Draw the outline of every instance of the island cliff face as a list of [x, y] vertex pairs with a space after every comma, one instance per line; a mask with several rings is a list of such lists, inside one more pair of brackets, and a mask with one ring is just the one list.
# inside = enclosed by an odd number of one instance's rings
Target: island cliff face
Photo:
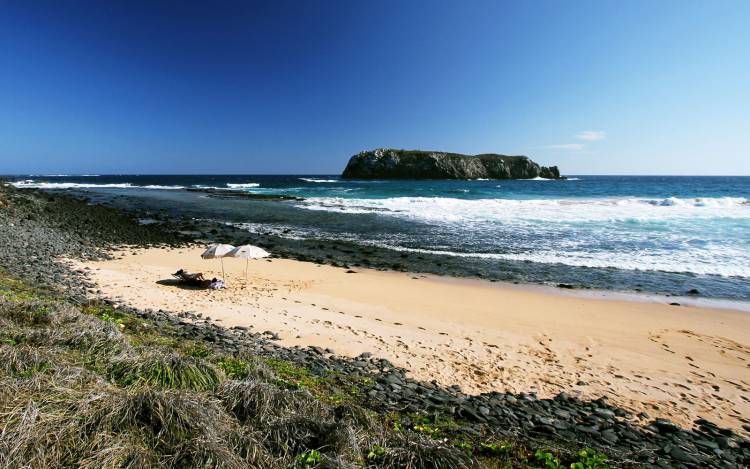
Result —
[[561, 179], [557, 166], [542, 167], [525, 156], [511, 156], [495, 154], [466, 155], [451, 153], [411, 150], [377, 149], [373, 151], [364, 151], [352, 157], [342, 174], [342, 178], [355, 179], [478, 179], [482, 178], [495, 179], [529, 179], [539, 177], [551, 179]]

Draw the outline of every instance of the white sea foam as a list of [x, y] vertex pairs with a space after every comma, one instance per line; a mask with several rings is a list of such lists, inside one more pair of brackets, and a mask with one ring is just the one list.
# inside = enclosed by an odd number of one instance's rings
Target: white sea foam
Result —
[[[307, 209], [351, 213], [368, 213], [434, 225], [435, 237], [425, 238], [408, 230], [402, 233], [371, 233], [365, 236], [356, 229], [351, 232], [290, 226], [246, 223], [239, 226], [249, 231], [270, 232], [282, 237], [296, 239], [323, 238], [347, 241], [397, 250], [465, 258], [554, 264], [602, 269], [612, 268], [636, 271], [656, 271], [741, 278], [750, 278], [750, 245], [742, 240], [750, 219], [750, 202], [742, 198], [657, 199], [633, 198], [532, 200], [478, 200], [426, 198], [358, 199], [318, 198], [296, 204]], [[632, 223], [637, 218], [647, 223]], [[503, 239], [498, 244], [492, 239]]]
[[331, 179], [326, 179], [306, 178], [299, 178], [300, 180], [313, 183], [334, 183], [339, 182], [339, 180]]
[[33, 174], [28, 175], [34, 177], [58, 178], [71, 177], [80, 177], [78, 178], [87, 177], [99, 177], [99, 174], [37, 174], [39, 175]]
[[[248, 189], [252, 189], [260, 187], [259, 183], [232, 184], [231, 184], [229, 183], [226, 185], [229, 187], [223, 187], [203, 185], [197, 185], [190, 186], [197, 189], [202, 189], [221, 190], [226, 191]], [[269, 188], [264, 190], [267, 192], [271, 192], [285, 189], [281, 188]]]
[[419, 249], [383, 244], [377, 246], [399, 251], [441, 255], [454, 257], [522, 261], [551, 264], [559, 264], [577, 267], [610, 268], [638, 271], [655, 271], [750, 278], [750, 265], [747, 252], [728, 248], [726, 246], [703, 249], [699, 251], [637, 251], [633, 252], [593, 251], [536, 250], [522, 253], [468, 253], [439, 250]]
[[75, 183], [57, 183], [29, 180], [22, 181], [17, 181], [12, 183], [15, 187], [22, 188], [56, 189], [85, 188], [129, 188], [133, 187], [131, 183], [103, 184]]
[[447, 223], [466, 222], [517, 222], [522, 221], [579, 222], [632, 221], [652, 221], [682, 219], [704, 219], [719, 218], [750, 219], [750, 202], [744, 198], [669, 198], [659, 199], [635, 198], [567, 199], [471, 199], [416, 197], [401, 197], [374, 199], [321, 197], [308, 199], [298, 204], [301, 208], [346, 213], [375, 213], [427, 222]]
[[17, 181], [12, 183], [15, 187], [20, 188], [56, 189], [72, 189], [95, 188], [135, 188], [159, 190], [171, 190], [184, 189], [184, 186], [166, 186], [158, 185], [136, 186], [131, 183], [105, 183], [101, 184], [89, 183], [69, 183], [71, 182], [59, 183], [30, 180]]
[[225, 185], [229, 188], [236, 189], [253, 188], [260, 187], [260, 183], [238, 183], [234, 184], [232, 183], [228, 183]]
[[[527, 200], [509, 199], [462, 199], [456, 198], [399, 197], [379, 199], [312, 198], [297, 205], [306, 209], [393, 217], [430, 225], [448, 237], [422, 249], [406, 248], [399, 242], [373, 241], [386, 248], [459, 257], [556, 264], [583, 267], [675, 272], [750, 278], [750, 248], [746, 235], [750, 220], [750, 202], [744, 198], [662, 198], [540, 199]], [[503, 238], [503, 248], [493, 252], [493, 237]]]

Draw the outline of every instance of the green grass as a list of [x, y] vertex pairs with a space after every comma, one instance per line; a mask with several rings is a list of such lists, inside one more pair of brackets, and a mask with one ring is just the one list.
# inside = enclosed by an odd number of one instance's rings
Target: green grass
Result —
[[218, 365], [229, 379], [233, 379], [240, 380], [248, 377], [250, 372], [250, 366], [248, 362], [244, 360], [231, 357], [223, 357], [218, 361]]
[[370, 377], [333, 372], [319, 374], [292, 361], [224, 353], [214, 344], [181, 337], [179, 330], [100, 303], [77, 307], [0, 273], [0, 429], [0, 467], [22, 467], [31, 460], [34, 467], [237, 467], [327, 467], [339, 460], [348, 467], [412, 468], [429, 467], [570, 467], [574, 469], [606, 469], [606, 456], [593, 450], [548, 450], [525, 442], [496, 441], [483, 436], [468, 436], [459, 431], [462, 423], [438, 415], [414, 413], [391, 413], [383, 417], [361, 405], [373, 382]]
[[50, 293], [28, 285], [9, 276], [0, 272], [0, 297], [6, 300], [14, 302], [46, 301], [47, 302], [57, 302], [58, 300]]
[[188, 389], [196, 391], [203, 391], [216, 389], [222, 381], [222, 376], [214, 367], [201, 359], [165, 353], [151, 353], [116, 361], [112, 364], [109, 375], [114, 382], [122, 386], [148, 385], [171, 389]]
[[187, 356], [198, 358], [206, 358], [210, 356], [212, 352], [205, 344], [188, 340], [184, 340], [179, 346], [180, 352]]
[[373, 461], [377, 461], [383, 458], [386, 452], [386, 449], [379, 445], [374, 445], [368, 452], [367, 456], [367, 460], [372, 462]]
[[306, 451], [305, 452], [297, 456], [296, 461], [295, 459], [296, 466], [305, 468], [309, 467], [313, 467], [320, 463], [322, 459], [320, 452], [314, 449]]
[[96, 303], [83, 306], [80, 311], [84, 314], [94, 316], [103, 321], [111, 323], [117, 326], [119, 330], [125, 333], [130, 341], [134, 345], [152, 345], [150, 341], [155, 340], [157, 345], [163, 345], [163, 341], [168, 341], [176, 342], [173, 338], [165, 335], [161, 332], [156, 330], [157, 328], [152, 321], [145, 320], [132, 314], [105, 304], [100, 304]]

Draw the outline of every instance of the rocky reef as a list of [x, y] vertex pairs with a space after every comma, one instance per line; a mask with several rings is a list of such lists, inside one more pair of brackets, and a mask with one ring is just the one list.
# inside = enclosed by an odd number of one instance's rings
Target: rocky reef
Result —
[[380, 148], [373, 151], [364, 151], [352, 156], [342, 174], [342, 178], [357, 179], [529, 179], [539, 177], [550, 179], [562, 179], [557, 166], [545, 167], [541, 166], [525, 156], [512, 156], [496, 154], [465, 155], [461, 154], [430, 151], [387, 149]]

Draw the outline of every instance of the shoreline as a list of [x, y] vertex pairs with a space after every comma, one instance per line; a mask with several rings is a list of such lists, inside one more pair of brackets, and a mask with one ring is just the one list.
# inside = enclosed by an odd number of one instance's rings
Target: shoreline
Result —
[[494, 285], [502, 288], [524, 290], [539, 293], [545, 293], [567, 297], [579, 297], [584, 299], [618, 301], [659, 304], [680, 303], [676, 306], [734, 311], [746, 313], [750, 313], [750, 300], [746, 301], [698, 296], [682, 296], [643, 292], [613, 290], [590, 288], [567, 288], [549, 284], [523, 283], [504, 281], [493, 281], [477, 278], [455, 277], [447, 275], [417, 273], [437, 280], [444, 279], [450, 283], [475, 282], [479, 284], [484, 284], [490, 287]]
[[[444, 255], [437, 252], [406, 252], [376, 243], [372, 244], [307, 232], [292, 222], [279, 224], [275, 213], [269, 220], [268, 211], [281, 210], [281, 215], [293, 214], [292, 207], [283, 201], [223, 200], [212, 204], [188, 194], [187, 199], [171, 200], [184, 191], [168, 191], [168, 199], [155, 198], [153, 190], [119, 194], [80, 190], [56, 191], [81, 197], [94, 203], [100, 203], [133, 213], [151, 223], [158, 222], [177, 227], [177, 231], [193, 239], [238, 244], [251, 244], [258, 245], [282, 257], [341, 266], [365, 267], [466, 278], [482, 279], [504, 282], [551, 286], [570, 283], [578, 291], [601, 290], [627, 294], [643, 294], [677, 298], [679, 302], [694, 303], [696, 299], [711, 299], [710, 303], [700, 301], [696, 303], [710, 307], [722, 305], [726, 300], [733, 309], [731, 302], [746, 300], [745, 287], [740, 278], [656, 270], [641, 270], [579, 266], [556, 263], [515, 261]], [[212, 209], [228, 209], [221, 216], [211, 217]], [[255, 213], [257, 221], [248, 222], [247, 213]], [[302, 235], [294, 235], [298, 227]]]
[[[222, 242], [236, 245], [249, 243], [258, 245], [272, 251], [279, 258], [346, 268], [352, 267], [394, 272], [446, 279], [452, 282], [477, 282], [558, 294], [639, 302], [670, 303], [676, 302], [683, 306], [744, 311], [750, 313], [750, 297], [746, 300], [734, 298], [705, 296], [704, 292], [695, 295], [631, 289], [604, 288], [583, 283], [571, 283], [574, 276], [565, 280], [570, 287], [560, 287], [561, 283], [484, 276], [449, 268], [439, 271], [424, 270], [425, 264], [447, 265], [457, 259], [436, 254], [418, 253], [406, 258], [401, 251], [375, 245], [368, 245], [332, 239], [320, 238], [299, 239], [285, 237], [270, 231], [249, 231], [242, 227], [244, 223], [205, 218], [195, 218], [179, 213], [167, 214], [158, 209], [137, 204], [126, 208], [117, 204], [117, 198], [138, 199], [130, 195], [100, 199], [102, 194], [83, 190], [22, 188], [18, 190], [78, 199], [86, 202], [113, 208], [133, 216], [139, 224], [154, 225], [158, 228], [170, 227], [165, 231], [171, 231], [200, 243]], [[352, 248], [360, 254], [370, 255], [377, 251], [377, 261], [362, 264], [350, 256]], [[664, 274], [671, 275], [680, 273], [643, 270], [637, 272], [648, 275]], [[565, 269], [590, 269], [595, 272], [603, 269], [563, 265]], [[265, 200], [265, 195], [245, 194], [251, 199]], [[308, 246], [313, 244], [320, 252], [316, 255]], [[192, 189], [187, 192], [201, 192], [205, 189]], [[282, 196], [268, 200], [287, 200]]]
[[742, 432], [750, 410], [750, 383], [743, 380], [750, 358], [750, 316], [744, 311], [688, 306], [677, 307], [654, 301], [629, 301], [609, 295], [591, 298], [588, 291], [567, 291], [553, 287], [505, 284], [480, 280], [357, 268], [353, 274], [349, 269], [287, 259], [258, 260], [250, 263], [251, 284], [244, 285], [242, 262], [225, 262], [229, 288], [221, 292], [180, 289], [164, 281], [179, 267], [220, 276], [219, 261], [201, 261], [198, 247], [168, 249], [156, 248], [119, 251], [117, 259], [75, 265], [88, 271], [104, 297], [137, 307], [201, 313], [224, 325], [276, 331], [283, 346], [316, 347], [353, 358], [363, 353], [381, 356], [408, 370], [412, 378], [448, 387], [458, 385], [469, 394], [493, 392], [536, 393], [542, 399], [563, 392], [590, 401], [604, 397], [628, 411], [671, 419], [687, 426], [700, 416]]
[[[226, 313], [241, 312], [238, 318], [251, 326], [236, 326], [216, 315], [209, 319], [190, 305], [184, 307], [172, 299], [145, 296], [142, 309], [122, 299], [110, 298], [92, 281], [95, 271], [80, 269], [62, 259], [74, 259], [81, 263], [120, 262], [133, 264], [133, 254], [111, 257], [120, 248], [154, 250], [155, 245], [170, 251], [195, 249], [195, 240], [179, 233], [181, 227], [159, 214], [160, 224], [138, 224], [140, 211], [119, 209], [62, 194], [0, 188], [0, 265], [0, 284], [10, 274], [10, 289], [21, 288], [21, 300], [29, 291], [12, 277], [58, 296], [67, 304], [90, 311], [108, 311], [153, 325], [144, 332], [175, 338], [145, 346], [138, 330], [131, 331], [138, 351], [150, 354], [158, 350], [181, 353], [196, 346], [213, 350], [212, 364], [221, 356], [266, 361], [286, 379], [323, 384], [335, 404], [343, 396], [379, 415], [397, 415], [407, 437], [426, 436], [414, 416], [448, 428], [449, 442], [500, 442], [512, 452], [493, 456], [503, 461], [525, 461], [537, 449], [552, 450], [568, 465], [582, 448], [593, 448], [608, 454], [614, 467], [636, 467], [642, 464], [704, 466], [717, 464], [732, 465], [750, 461], [749, 445], [750, 421], [739, 429], [718, 418], [732, 399], [723, 401], [717, 410], [709, 409], [697, 420], [658, 418], [672, 410], [667, 403], [662, 412], [635, 413], [610, 393], [595, 399], [593, 393], [556, 391], [555, 383], [569, 364], [562, 339], [545, 344], [558, 358], [549, 362], [535, 336], [521, 342], [516, 325], [520, 320], [533, 334], [554, 332], [556, 321], [553, 315], [540, 330], [532, 314], [508, 301], [492, 303], [472, 295], [464, 295], [470, 303], [503, 304], [510, 313], [507, 322], [459, 317], [480, 334], [499, 329], [496, 345], [511, 345], [509, 352], [481, 344], [480, 338], [449, 327], [440, 315], [454, 317], [468, 305], [440, 304], [440, 295], [457, 288], [472, 291], [473, 279], [453, 279], [390, 271], [357, 269], [358, 274], [349, 274], [336, 259], [309, 258], [309, 263], [276, 258], [251, 264], [252, 287], [239, 296], [236, 291], [206, 292], [158, 284], [156, 280], [168, 280], [176, 264], [189, 268], [182, 254], [153, 273], [140, 268], [121, 274], [122, 290], [138, 291], [137, 275], [145, 275], [147, 287], [161, 286], [181, 300], [200, 301], [202, 292], [210, 300], [245, 298], [257, 306], [238, 306], [215, 301], [210, 306]], [[376, 288], [370, 299], [380, 308], [370, 312], [364, 297], [336, 311], [320, 300], [327, 299], [343, 306], [341, 298], [331, 300], [314, 282], [307, 288], [305, 274], [341, 281], [328, 285], [345, 294], [357, 292], [349, 287], [369, 283], [369, 279], [394, 279], [394, 290], [420, 285], [432, 287], [435, 293], [415, 300], [418, 305], [427, 302], [430, 310], [416, 312], [419, 320], [405, 321], [411, 311], [383, 311], [389, 300]], [[386, 358], [393, 349], [403, 354], [406, 367], [413, 368], [407, 352], [423, 352], [418, 359], [446, 374], [463, 386], [467, 375], [486, 363], [480, 353], [491, 351], [511, 377], [530, 379], [507, 392], [463, 393], [459, 388], [430, 381], [430, 367], [422, 381]], [[336, 355], [332, 349], [304, 345], [310, 337], [322, 340], [346, 325], [371, 335], [342, 336], [344, 344], [361, 346], [365, 353], [355, 356]], [[191, 254], [189, 258], [204, 273], [220, 272], [219, 261], [203, 261]], [[231, 269], [230, 286], [241, 286], [243, 262], [224, 262]], [[512, 285], [507, 297], [534, 297], [520, 285]], [[597, 334], [602, 321], [579, 321], [589, 334]], [[35, 254], [20, 261], [17, 245]], [[218, 232], [208, 236], [212, 241], [225, 241], [226, 233]], [[485, 290], [497, 291], [498, 282], [484, 282]], [[423, 334], [422, 345], [411, 341], [412, 333]], [[587, 384], [592, 392], [603, 384], [591, 379]], [[305, 333], [289, 336], [284, 330], [295, 327]], [[268, 303], [279, 303], [270, 312], [260, 309]], [[660, 306], [671, 313], [690, 309]], [[401, 351], [396, 335], [411, 348]], [[745, 395], [729, 396], [744, 406]], [[442, 361], [438, 361], [444, 352], [459, 353]], [[454, 373], [455, 361], [468, 366]], [[528, 367], [512, 368], [511, 364], [529, 362]], [[43, 390], [39, 402], [47, 402], [48, 391]], [[701, 367], [706, 357], [693, 355]], [[636, 404], [650, 404], [637, 394]], [[290, 339], [298, 339], [301, 345], [288, 346]], [[577, 301], [556, 295], [562, 303]], [[417, 346], [437, 348], [433, 354]], [[543, 392], [536, 392], [526, 384], [537, 385]], [[160, 300], [168, 307], [156, 311]], [[597, 359], [605, 355], [593, 347]], [[372, 338], [379, 335], [385, 337], [382, 343]], [[606, 368], [600, 377], [612, 376]], [[518, 338], [519, 349], [511, 347]], [[5, 351], [13, 345], [0, 344]], [[454, 302], [462, 299], [448, 294]]]

